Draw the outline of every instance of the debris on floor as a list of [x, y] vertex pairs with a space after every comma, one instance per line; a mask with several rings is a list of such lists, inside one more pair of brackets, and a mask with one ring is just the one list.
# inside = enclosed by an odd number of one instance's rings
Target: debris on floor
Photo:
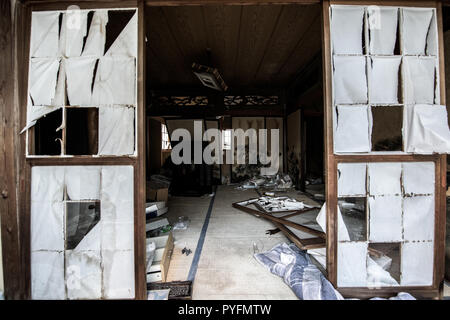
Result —
[[180, 217], [179, 217], [177, 222], [173, 224], [173, 229], [176, 230], [186, 230], [188, 227], [190, 223], [190, 221], [186, 216], [182, 216]]
[[147, 300], [167, 300], [169, 299], [170, 289], [163, 289], [161, 290], [151, 290], [147, 291]]
[[159, 290], [170, 289], [168, 300], [192, 300], [192, 281], [174, 281], [171, 282], [147, 283], [147, 290]]
[[187, 248], [188, 247], [184, 247], [181, 252], [187, 256], [189, 256], [192, 252], [192, 250]]
[[[277, 245], [270, 250], [264, 253], [259, 253], [253, 254], [256, 260], [272, 273], [282, 278], [286, 284], [290, 287], [299, 299], [304, 300], [344, 300], [343, 296], [338, 292], [311, 260], [310, 255], [300, 249], [294, 244], [281, 243]], [[388, 299], [390, 300], [416, 300], [410, 293], [400, 292], [395, 296]], [[375, 297], [369, 300], [386, 300], [385, 298]]]
[[240, 184], [237, 189], [241, 190], [261, 188], [265, 188], [270, 189], [274, 191], [285, 191], [293, 187], [292, 180], [289, 175], [280, 175], [279, 174], [272, 176], [256, 176]]
[[277, 212], [290, 211], [301, 210], [305, 208], [310, 206], [304, 204], [304, 203], [288, 197], [272, 197], [264, 196], [259, 198], [255, 203], [262, 208], [266, 212]]
[[160, 202], [147, 202], [146, 205], [146, 211], [145, 209], [146, 215], [146, 219], [154, 218], [160, 216], [168, 212], [168, 207], [166, 206], [166, 202], [162, 201], [158, 201]]
[[169, 222], [166, 218], [158, 219], [151, 219], [146, 221], [146, 230], [147, 238], [154, 237], [155, 237], [166, 234], [172, 230], [172, 227]]
[[299, 299], [306, 300], [343, 300], [342, 296], [324, 276], [320, 270], [312, 263], [306, 252], [302, 251], [292, 244], [281, 243], [265, 253], [258, 253], [254, 255], [254, 258], [272, 273], [281, 277], [284, 281], [294, 292]]
[[167, 275], [174, 246], [172, 231], [167, 234], [162, 236], [154, 237], [148, 237], [146, 240], [147, 262], [146, 275], [147, 283], [158, 282], [166, 280]]

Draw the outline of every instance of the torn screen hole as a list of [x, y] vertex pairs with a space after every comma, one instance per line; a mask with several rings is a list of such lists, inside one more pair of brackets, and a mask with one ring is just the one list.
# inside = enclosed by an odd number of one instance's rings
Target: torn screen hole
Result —
[[400, 269], [401, 264], [400, 249], [400, 243], [369, 243], [368, 252], [368, 263], [367, 265], [368, 269], [367, 273], [368, 279], [368, 286], [388, 286], [399, 285], [401, 272]]
[[38, 155], [61, 155], [61, 145], [58, 139], [62, 139], [62, 130], [57, 130], [61, 125], [63, 121], [62, 113], [62, 109], [59, 109], [52, 112], [37, 120], [36, 124], [34, 127], [34, 151], [31, 147], [31, 154]]
[[73, 155], [96, 155], [98, 152], [98, 119], [99, 115], [98, 108], [66, 108], [67, 115], [66, 126], [66, 154]]
[[342, 215], [343, 221], [346, 227], [351, 241], [363, 241], [367, 240], [367, 225], [366, 202], [366, 197], [349, 197], [345, 198], [338, 198], [338, 205]]
[[100, 201], [70, 201], [66, 203], [66, 250], [70, 250], [75, 249], [82, 240], [94, 227], [100, 220]]
[[372, 122], [373, 120], [372, 129], [372, 151], [402, 151], [403, 149], [402, 137], [403, 115], [403, 106], [374, 106], [371, 108], [372, 114]]
[[106, 26], [106, 37], [105, 48], [104, 52], [107, 52], [110, 47], [114, 42], [125, 27], [132, 18], [136, 12], [135, 10], [108, 10], [108, 23]]

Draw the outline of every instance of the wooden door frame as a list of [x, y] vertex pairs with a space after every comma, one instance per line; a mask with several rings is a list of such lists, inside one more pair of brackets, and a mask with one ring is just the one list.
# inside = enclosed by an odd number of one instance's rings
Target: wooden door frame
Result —
[[[148, 0], [119, 1], [107, 0], [81, 0], [77, 1], [33, 0], [16, 2], [14, 29], [10, 38], [11, 48], [0, 48], [6, 58], [0, 61], [0, 65], [8, 65], [4, 62], [14, 61], [14, 72], [7, 74], [7, 80], [14, 84], [14, 93], [0, 87], [0, 95], [5, 96], [5, 100], [1, 105], [1, 129], [13, 133], [2, 140], [14, 149], [14, 154], [8, 156], [6, 151], [2, 156], [5, 160], [5, 166], [1, 170], [5, 181], [1, 188], [2, 198], [0, 198], [2, 211], [1, 228], [3, 251], [3, 262], [5, 279], [5, 294], [8, 299], [30, 298], [30, 241], [29, 211], [31, 166], [57, 164], [49, 159], [25, 159], [25, 138], [17, 133], [25, 126], [26, 120], [25, 108], [27, 99], [27, 87], [30, 16], [32, 10], [52, 10], [66, 8], [74, 3], [84, 9], [128, 7], [132, 4], [138, 8], [139, 20], [138, 32], [139, 36], [138, 99], [138, 151], [139, 157], [134, 160], [127, 157], [117, 158], [102, 158], [100, 162], [87, 158], [59, 159], [59, 165], [120, 164], [134, 165], [135, 171], [135, 233], [136, 299], [145, 299], [146, 294], [145, 281], [145, 220], [139, 213], [145, 210], [145, 92], [145, 8], [151, 6], [216, 5], [220, 4], [229, 5], [311, 4], [322, 4], [322, 40], [324, 87], [324, 138], [326, 185], [326, 199], [328, 203], [327, 222], [327, 231], [330, 239], [327, 243], [327, 253], [329, 257], [327, 263], [328, 273], [333, 284], [336, 285], [336, 242], [331, 240], [335, 238], [337, 227], [335, 223], [336, 210], [329, 209], [337, 206], [337, 162], [341, 159], [332, 153], [332, 137], [330, 108], [331, 102], [331, 80], [331, 64], [329, 37], [329, 27], [328, 10], [331, 0]], [[446, 155], [440, 155], [437, 160], [440, 179], [439, 191], [436, 195], [439, 199], [439, 220], [444, 217], [438, 230], [437, 253], [444, 252], [445, 230], [445, 193]], [[445, 75], [443, 60], [442, 7], [441, 1], [389, 1], [391, 5], [416, 6], [435, 4], [438, 10], [441, 75]], [[444, 262], [440, 258], [434, 278], [443, 279]], [[441, 101], [445, 103], [445, 77], [441, 76]], [[387, 1], [370, 1], [371, 4], [387, 5]], [[405, 161], [405, 158], [396, 159], [391, 161]], [[331, 1], [336, 4], [344, 1]], [[368, 1], [362, 1], [357, 4], [364, 4]], [[437, 293], [434, 286], [433, 296]], [[422, 158], [413, 156], [415, 160]], [[387, 161], [384, 155], [382, 161]], [[9, 127], [4, 125], [8, 121]]]
[[[328, 279], [344, 296], [349, 297], [367, 298], [375, 296], [389, 297], [398, 292], [408, 292], [417, 297], [428, 298], [441, 298], [443, 293], [445, 254], [446, 194], [446, 155], [420, 155], [406, 154], [380, 155], [372, 154], [350, 155], [335, 155], [333, 149], [333, 133], [332, 112], [333, 108], [332, 93], [332, 64], [329, 10], [331, 4], [357, 4], [351, 1], [324, 0], [322, 8], [322, 35], [324, 110], [324, 117], [325, 161], [327, 216], [327, 267]], [[435, 228], [433, 282], [431, 286], [406, 287], [402, 286], [378, 289], [360, 288], [338, 288], [337, 282], [337, 168], [339, 162], [410, 162], [412, 161], [433, 161], [435, 165]], [[444, 50], [442, 19], [442, 1], [387, 1], [359, 1], [357, 5], [370, 5], [428, 7], [436, 8], [439, 49], [440, 83], [440, 96], [441, 104], [445, 105], [445, 83]]]
[[[33, 11], [66, 10], [68, 6], [76, 4], [82, 9], [137, 8], [138, 20], [137, 86], [137, 114], [136, 125], [137, 143], [136, 148], [138, 156], [110, 156], [102, 157], [78, 156], [67, 158], [43, 157], [25, 157], [25, 134], [18, 136], [20, 149], [17, 161], [19, 169], [18, 177], [19, 181], [17, 194], [19, 199], [18, 206], [19, 261], [4, 261], [4, 265], [8, 266], [6, 277], [16, 279], [20, 284], [20, 288], [7, 284], [5, 288], [6, 298], [31, 299], [31, 264], [30, 233], [31, 167], [36, 166], [61, 166], [82, 165], [86, 166], [97, 165], [124, 165], [133, 166], [134, 174], [134, 248], [135, 280], [135, 299], [146, 299], [145, 242], [145, 183], [145, 122], [146, 114], [145, 91], [145, 5], [143, 0], [134, 0], [132, 1], [107, 1], [33, 2], [18, 4], [21, 8], [16, 15], [16, 27], [19, 31], [15, 38], [17, 46], [22, 48], [17, 51], [17, 77], [18, 101], [14, 106], [14, 110], [19, 116], [19, 122], [16, 126], [16, 134], [26, 125], [27, 98], [29, 54], [29, 47], [31, 28], [31, 15]], [[16, 270], [12, 271], [9, 265], [18, 266]], [[2, 225], [2, 234], [4, 229]]]

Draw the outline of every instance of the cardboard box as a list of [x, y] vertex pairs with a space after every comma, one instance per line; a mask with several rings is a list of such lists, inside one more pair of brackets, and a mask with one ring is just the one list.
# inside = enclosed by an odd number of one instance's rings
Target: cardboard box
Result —
[[155, 188], [151, 186], [147, 185], [147, 197], [146, 195], [147, 201], [162, 201], [167, 202], [168, 200], [168, 188]]

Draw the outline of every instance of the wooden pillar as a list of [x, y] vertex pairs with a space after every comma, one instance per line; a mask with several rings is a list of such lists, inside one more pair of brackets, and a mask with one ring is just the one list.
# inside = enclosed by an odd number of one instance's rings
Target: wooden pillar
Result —
[[15, 0], [0, 1], [0, 32], [1, 36], [0, 45], [0, 145], [0, 163], [1, 167], [0, 172], [0, 204], [2, 249], [5, 299], [19, 299], [22, 286], [21, 282], [20, 243], [17, 204], [17, 187], [18, 175], [16, 163], [16, 152], [18, 128], [17, 127], [16, 116], [17, 106], [15, 102], [15, 94], [14, 59], [15, 55], [14, 38], [14, 18], [12, 14], [15, 4]]

